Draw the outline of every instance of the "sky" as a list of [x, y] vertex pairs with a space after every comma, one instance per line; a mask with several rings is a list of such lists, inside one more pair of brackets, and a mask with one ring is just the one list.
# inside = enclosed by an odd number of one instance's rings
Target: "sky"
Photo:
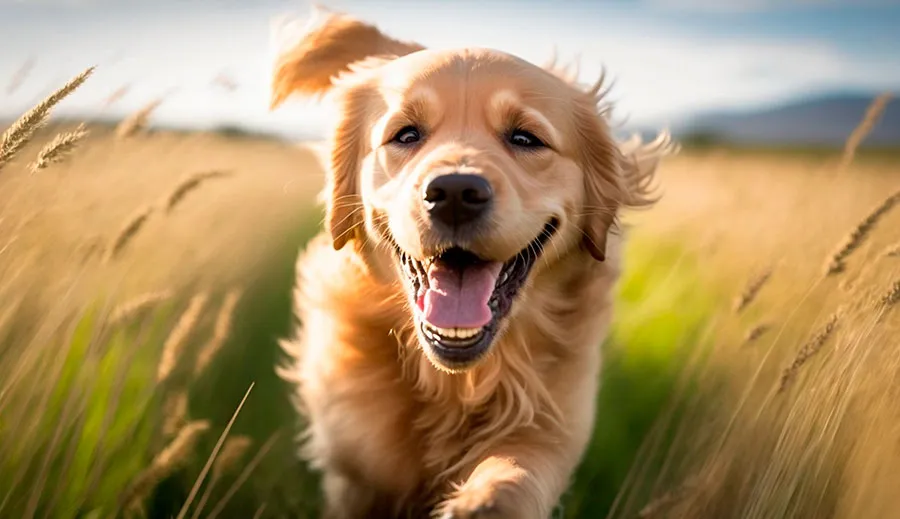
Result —
[[[831, 91], [900, 91], [900, 3], [887, 0], [577, 0], [561, 1], [497, 0], [407, 1], [323, 0], [317, 3], [373, 23], [392, 36], [437, 48], [477, 46], [501, 49], [541, 65], [555, 53], [563, 60], [579, 59], [582, 80], [592, 80], [604, 66], [615, 82], [612, 93], [617, 119], [637, 125], [667, 127], [700, 112], [719, 109], [746, 110]], [[61, 104], [55, 114], [82, 117], [121, 117], [162, 96], [163, 100], [151, 119], [161, 125], [204, 128], [228, 125], [298, 137], [316, 137], [325, 126], [325, 107], [297, 100], [272, 113], [268, 108], [274, 20], [290, 17], [301, 20], [310, 14], [310, 2], [290, 0], [0, 0], [0, 119], [12, 119], [86, 67], [96, 65], [96, 72], [80, 90]], [[225, 76], [235, 88], [227, 88], [215, 78]], [[113, 103], [105, 102], [115, 92], [125, 93]]]

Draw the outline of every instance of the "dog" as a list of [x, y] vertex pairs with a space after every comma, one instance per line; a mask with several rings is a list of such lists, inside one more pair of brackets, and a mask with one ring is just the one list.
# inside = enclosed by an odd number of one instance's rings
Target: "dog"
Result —
[[676, 149], [665, 131], [654, 142], [616, 141], [612, 136], [602, 82], [583, 88], [557, 66], [542, 67], [492, 49], [432, 50], [387, 36], [376, 27], [342, 13], [319, 10], [298, 40], [278, 53], [272, 77], [272, 109], [291, 96], [325, 97], [336, 110], [330, 137], [324, 200], [326, 213], [323, 232], [310, 242], [298, 261], [295, 295], [296, 334], [282, 343], [292, 359], [279, 373], [296, 385], [297, 406], [306, 424], [301, 453], [322, 475], [326, 517], [334, 519], [391, 517], [492, 518], [546, 518], [551, 514], [582, 457], [593, 430], [603, 342], [612, 316], [612, 292], [620, 271], [623, 236], [616, 217], [623, 208], [650, 206], [656, 200], [654, 174], [662, 158]]

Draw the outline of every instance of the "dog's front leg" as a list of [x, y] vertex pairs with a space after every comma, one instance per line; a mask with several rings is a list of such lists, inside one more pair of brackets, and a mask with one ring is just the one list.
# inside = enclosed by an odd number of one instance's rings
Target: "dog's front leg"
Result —
[[506, 446], [481, 461], [466, 480], [453, 494], [450, 498], [438, 506], [435, 516], [443, 519], [544, 519], [548, 518], [559, 497], [566, 487], [570, 473], [577, 461], [572, 452], [563, 445], [522, 444], [515, 446]]

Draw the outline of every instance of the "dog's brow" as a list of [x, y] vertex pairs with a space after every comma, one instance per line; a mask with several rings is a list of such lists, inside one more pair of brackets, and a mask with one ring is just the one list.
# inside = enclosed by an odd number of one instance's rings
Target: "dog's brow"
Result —
[[532, 120], [543, 128], [548, 133], [551, 140], [555, 143], [560, 143], [560, 133], [556, 128], [544, 114], [535, 108], [525, 105], [515, 93], [509, 90], [501, 90], [492, 95], [489, 105], [495, 113], [509, 113], [518, 114]]

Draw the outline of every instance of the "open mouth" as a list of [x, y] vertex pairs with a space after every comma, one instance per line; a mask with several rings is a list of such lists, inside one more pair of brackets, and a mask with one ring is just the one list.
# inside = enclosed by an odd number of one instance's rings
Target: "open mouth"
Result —
[[513, 258], [505, 262], [488, 261], [463, 248], [453, 247], [436, 256], [420, 261], [407, 254], [398, 247], [395, 248], [414, 309], [418, 334], [442, 366], [451, 370], [463, 368], [480, 359], [488, 350], [499, 330], [500, 324], [510, 311], [515, 297], [526, 281], [544, 246], [558, 229], [559, 221], [552, 217], [536, 238]]

